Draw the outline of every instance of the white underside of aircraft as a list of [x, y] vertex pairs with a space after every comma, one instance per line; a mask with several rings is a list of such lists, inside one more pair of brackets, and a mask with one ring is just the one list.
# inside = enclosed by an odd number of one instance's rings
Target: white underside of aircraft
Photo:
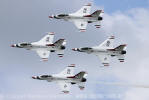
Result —
[[103, 12], [102, 10], [98, 10], [91, 14], [90, 15], [91, 5], [90, 3], [88, 4], [83, 6], [81, 9], [74, 13], [68, 14], [62, 14], [49, 16], [49, 18], [62, 19], [66, 21], [69, 21], [74, 23], [76, 27], [81, 31], [79, 32], [85, 32], [86, 30], [87, 24], [90, 23], [97, 22], [96, 26], [95, 24], [96, 28], [100, 28], [100, 23], [102, 19]]
[[74, 68], [75, 66], [76, 65], [72, 64], [66, 68], [61, 72], [58, 74], [48, 75], [34, 76], [31, 78], [39, 80], [45, 80], [49, 82], [56, 82], [60, 87], [63, 93], [69, 93], [71, 85], [75, 85], [73, 84], [79, 85], [77, 86], [81, 89], [79, 90], [83, 90], [85, 87], [86, 78], [85, 78], [87, 74], [85, 71], [81, 71], [81, 72], [75, 75], [74, 74]]
[[31, 50], [36, 51], [38, 55], [42, 58], [43, 61], [47, 61], [51, 52], [55, 52], [57, 53], [59, 57], [63, 57], [64, 53], [65, 46], [66, 44], [66, 40], [64, 39], [60, 39], [54, 43], [53, 44], [54, 34], [53, 32], [49, 32], [46, 36], [44, 36], [41, 40], [37, 42], [28, 43], [24, 42], [26, 43], [20, 43], [11, 45], [12, 47], [23, 48], [28, 49], [26, 50]]

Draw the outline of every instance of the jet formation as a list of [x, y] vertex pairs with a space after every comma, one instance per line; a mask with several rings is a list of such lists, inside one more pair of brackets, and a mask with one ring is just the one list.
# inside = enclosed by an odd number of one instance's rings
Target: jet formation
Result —
[[96, 10], [94, 13], [90, 14], [91, 6], [91, 4], [89, 3], [85, 5], [81, 8], [81, 9], [74, 13], [68, 14], [63, 14], [53, 15], [49, 16], [49, 18], [60, 19], [64, 19], [62, 20], [73, 22], [75, 25], [80, 31], [81, 32], [85, 32], [86, 30], [87, 24], [90, 23], [96, 22], [97, 24], [95, 26], [96, 28], [100, 28], [101, 27], [100, 23], [103, 19], [102, 14], [103, 16], [104, 11], [103, 13], [103, 10]]
[[[49, 57], [50, 53], [55, 52], [57, 53], [59, 57], [63, 57], [64, 53], [64, 51], [66, 48], [66, 40], [64, 39], [60, 39], [55, 42], [53, 42], [54, 37], [54, 33], [52, 32], [48, 32], [42, 39], [36, 42], [24, 42], [10, 45], [12, 46], [10, 47], [23, 48], [27, 50], [31, 50], [36, 51], [42, 60], [43, 61], [47, 61]], [[32, 76], [33, 79], [40, 80], [45, 80], [49, 82], [56, 82], [60, 87], [63, 93], [69, 93], [71, 85], [72, 85], [76, 84], [82, 91], [85, 87], [85, 82], [87, 81], [86, 77], [87, 73], [84, 71], [79, 72], [78, 74], [74, 75], [74, 70], [75, 64], [72, 64], [67, 67], [61, 72], [57, 74], [49, 75]], [[83, 52], [88, 54], [92, 54], [98, 56], [98, 57], [104, 66], [109, 66], [110, 61], [110, 57], [117, 57], [117, 58], [120, 62], [124, 62], [124, 57], [126, 53], [126, 44], [122, 44], [116, 47], [113, 46], [113, 44], [115, 37], [113, 36], [111, 36], [98, 46], [88, 47], [75, 48], [71, 49], [74, 51]], [[95, 26], [96, 28], [100, 28], [101, 27], [100, 23], [103, 19], [102, 15], [104, 14], [103, 10], [97, 10], [91, 14], [90, 15], [91, 5], [89, 2], [88, 4], [84, 5], [81, 9], [74, 13], [68, 14], [64, 14], [52, 15], [48, 17], [51, 18], [58, 19], [62, 19], [65, 21], [69, 21], [74, 23], [79, 30], [81, 32], [85, 32], [87, 27], [87, 24], [90, 23], [96, 23]]]

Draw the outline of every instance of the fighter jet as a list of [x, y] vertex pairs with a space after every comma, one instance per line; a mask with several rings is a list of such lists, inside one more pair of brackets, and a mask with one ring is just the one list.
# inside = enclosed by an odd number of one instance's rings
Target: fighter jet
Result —
[[57, 40], [54, 44], [53, 42], [54, 34], [53, 32], [48, 32], [48, 34], [41, 39], [41, 40], [37, 42], [27, 43], [25, 42], [11, 45], [11, 47], [22, 48], [26, 48], [24, 49], [36, 51], [38, 55], [42, 58], [42, 61], [47, 61], [51, 52], [55, 52], [57, 53], [59, 57], [63, 57], [64, 53], [65, 45], [66, 45], [66, 41], [65, 39], [61, 39]]
[[88, 74], [84, 71], [79, 72], [78, 74], [74, 75], [74, 70], [75, 64], [71, 64], [70, 66], [66, 67], [63, 71], [58, 74], [48, 75], [34, 76], [31, 78], [39, 80], [45, 80], [49, 82], [56, 82], [60, 87], [62, 91], [62, 93], [69, 93], [69, 92], [71, 85], [75, 85], [73, 84], [79, 85], [77, 86], [81, 89], [79, 90], [83, 90], [85, 88], [84, 84], [85, 86], [85, 82], [88, 80], [85, 78], [87, 75]]
[[112, 57], [116, 56], [120, 62], [124, 62], [124, 56], [126, 53], [126, 44], [123, 44], [118, 46], [114, 48], [113, 45], [114, 40], [114, 36], [111, 36], [102, 43], [98, 46], [88, 47], [78, 48], [74, 48], [71, 50], [82, 52], [84, 52], [88, 54], [93, 54], [99, 57], [99, 58], [104, 66], [109, 66], [110, 58], [111, 57]]
[[80, 31], [81, 32], [85, 32], [86, 30], [87, 24], [90, 23], [96, 22], [98, 23], [94, 26], [97, 28], [100, 28], [100, 22], [103, 18], [102, 19], [103, 11], [104, 10], [98, 10], [91, 14], [90, 13], [91, 7], [91, 3], [87, 3], [89, 4], [83, 6], [81, 9], [74, 13], [68, 14], [61, 14], [49, 16], [49, 18], [62, 19], [66, 21], [68, 21], [73, 22]]

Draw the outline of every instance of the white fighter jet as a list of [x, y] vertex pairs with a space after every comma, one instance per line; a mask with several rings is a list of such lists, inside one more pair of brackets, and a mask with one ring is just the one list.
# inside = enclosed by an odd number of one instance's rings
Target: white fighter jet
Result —
[[73, 84], [79, 85], [77, 86], [81, 89], [79, 90], [83, 90], [85, 88], [84, 84], [85, 86], [85, 82], [88, 80], [85, 78], [87, 75], [88, 74], [84, 71], [79, 72], [78, 74], [74, 75], [74, 69], [75, 65], [73, 64], [69, 65], [71, 66], [66, 67], [63, 71], [58, 74], [48, 75], [34, 76], [31, 78], [39, 80], [45, 80], [49, 82], [56, 82], [60, 87], [63, 93], [69, 93], [69, 92], [71, 85], [75, 85]]
[[91, 47], [75, 48], [71, 49], [75, 51], [84, 52], [89, 54], [93, 54], [97, 56], [98, 56], [104, 66], [109, 66], [110, 58], [111, 57], [112, 57], [116, 56], [120, 62], [124, 62], [124, 54], [126, 54], [126, 44], [123, 44], [118, 46], [114, 48], [113, 45], [114, 40], [114, 36], [111, 36], [101, 44], [98, 46]]
[[61, 39], [57, 40], [54, 44], [53, 42], [54, 34], [53, 32], [48, 32], [48, 34], [41, 39], [41, 40], [37, 42], [27, 43], [25, 42], [11, 45], [11, 47], [24, 48], [28, 50], [32, 50], [36, 51], [38, 55], [42, 58], [43, 61], [47, 61], [51, 52], [55, 52], [57, 53], [59, 57], [63, 57], [64, 53], [65, 45], [66, 45], [66, 41], [65, 39]]
[[86, 30], [87, 24], [90, 23], [97, 22], [96, 26], [95, 24], [96, 28], [100, 28], [100, 22], [103, 18], [102, 19], [103, 11], [104, 10], [98, 10], [91, 14], [90, 15], [91, 5], [89, 2], [88, 4], [83, 6], [81, 9], [74, 13], [68, 14], [62, 14], [49, 16], [49, 18], [62, 19], [66, 21], [68, 21], [73, 22], [80, 31], [81, 32], [87, 31]]

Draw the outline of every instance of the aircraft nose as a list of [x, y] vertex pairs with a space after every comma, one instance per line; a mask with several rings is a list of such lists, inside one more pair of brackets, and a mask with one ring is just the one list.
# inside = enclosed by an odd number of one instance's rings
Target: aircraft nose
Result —
[[53, 18], [53, 16], [49, 16], [49, 18]]
[[78, 50], [78, 48], [74, 48], [71, 50], [76, 51]]
[[15, 47], [17, 45], [13, 44], [12, 43], [11, 47]]
[[36, 77], [34, 76], [32, 76], [32, 79], [36, 79]]
[[54, 18], [54, 15], [50, 15], [52, 16], [49, 16], [49, 18]]

